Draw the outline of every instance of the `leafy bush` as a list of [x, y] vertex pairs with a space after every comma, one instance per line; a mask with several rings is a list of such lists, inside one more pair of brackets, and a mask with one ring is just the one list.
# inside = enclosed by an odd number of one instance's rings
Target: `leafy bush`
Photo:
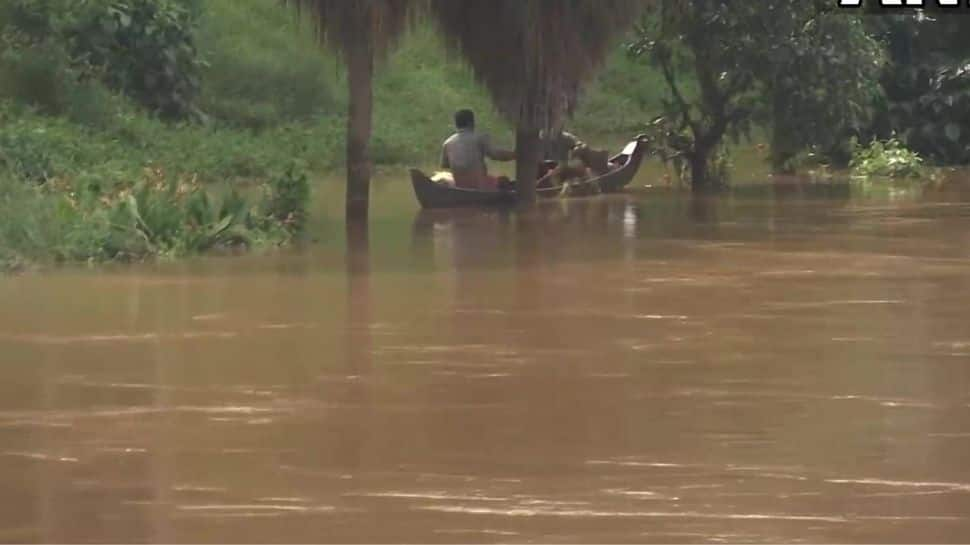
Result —
[[124, 192], [113, 200], [110, 215], [112, 228], [121, 231], [137, 244], [135, 248], [114, 248], [117, 253], [128, 253], [133, 255], [182, 254], [203, 252], [218, 246], [232, 246], [249, 243], [251, 238], [247, 225], [249, 211], [245, 200], [232, 190], [222, 198], [213, 197], [210, 192], [190, 182], [156, 179], [142, 182], [132, 190]]
[[947, 66], [934, 66], [932, 74], [927, 74], [929, 67], [924, 66], [908, 71], [912, 86], [916, 88], [918, 79], [922, 78], [922, 95], [913, 99], [896, 101], [889, 106], [889, 115], [893, 128], [901, 131], [901, 135], [909, 146], [922, 152], [939, 162], [947, 164], [970, 164], [970, 130], [959, 120], [966, 119], [970, 109], [970, 72], [964, 64], [965, 58], [958, 62]]
[[884, 142], [874, 141], [868, 146], [861, 146], [856, 143], [850, 166], [854, 175], [858, 177], [883, 176], [888, 177], [920, 177], [923, 173], [922, 160], [918, 154], [908, 149], [898, 140], [894, 138]]
[[28, 185], [10, 175], [0, 177], [0, 269], [15, 269], [34, 262], [132, 261], [154, 257], [197, 254], [219, 248], [248, 247], [283, 244], [302, 232], [309, 193], [305, 175], [293, 167], [248, 199], [230, 186], [203, 186], [195, 180], [168, 175], [158, 168], [147, 170], [132, 187], [103, 192], [99, 186], [67, 188], [61, 180], [39, 185]]
[[882, 90], [879, 84], [880, 71], [885, 64], [885, 54], [880, 43], [868, 35], [862, 19], [840, 13], [824, 13], [811, 20], [773, 55], [779, 66], [771, 80], [767, 96], [771, 103], [770, 114], [772, 165], [776, 172], [794, 172], [791, 167], [800, 160], [788, 161], [798, 155], [810, 150], [832, 162], [845, 166], [852, 154], [851, 136], [856, 135], [872, 120], [877, 102], [882, 100]]
[[282, 127], [256, 132], [193, 124], [171, 125], [126, 109], [114, 114], [105, 127], [94, 130], [65, 118], [40, 115], [30, 109], [0, 101], [0, 172], [5, 170], [20, 178], [30, 178], [36, 181], [59, 179], [78, 189], [87, 186], [98, 186], [104, 191], [113, 191], [141, 178], [145, 168], [154, 165], [163, 166], [168, 175], [186, 178], [194, 177], [202, 183], [231, 183], [243, 186], [268, 180], [280, 172], [280, 166], [297, 160], [305, 171], [326, 171], [338, 165], [342, 154], [343, 123], [327, 122], [305, 127]]
[[259, 243], [281, 243], [302, 232], [309, 191], [306, 175], [292, 166], [286, 172], [265, 185], [257, 203], [253, 204], [234, 188], [215, 189], [199, 185], [197, 181], [166, 177], [160, 169], [150, 170], [146, 178], [130, 190], [125, 190], [114, 196], [100, 199], [102, 203], [109, 203], [109, 215], [112, 229], [126, 235], [120, 238], [127, 241], [127, 247], [110, 248], [109, 254], [137, 257], [152, 255], [181, 255], [205, 252], [211, 249], [253, 245]]
[[87, 3], [64, 30], [69, 50], [76, 61], [83, 62], [101, 72], [106, 83], [130, 96], [144, 106], [166, 118], [184, 118], [194, 112], [194, 102], [199, 91], [199, 70], [204, 65], [198, 57], [194, 43], [194, 27], [193, 12], [180, 2], [169, 0], [103, 0]]
[[7, 78], [17, 85], [7, 85], [6, 94], [30, 101], [59, 113], [63, 112], [64, 93], [73, 83], [94, 79], [122, 92], [147, 108], [166, 118], [183, 118], [196, 112], [194, 103], [199, 92], [199, 71], [204, 65], [197, 54], [194, 44], [195, 19], [199, 8], [184, 0], [9, 0], [0, 13], [0, 49]]
[[0, 95], [4, 96], [22, 98], [24, 103], [30, 105], [47, 114], [54, 115], [65, 113], [67, 106], [66, 87], [72, 83], [72, 78], [67, 76], [68, 64], [66, 57], [60, 49], [46, 45], [39, 45], [26, 49], [5, 49], [0, 52]]
[[298, 169], [297, 165], [292, 164], [282, 175], [275, 177], [263, 186], [266, 206], [262, 217], [270, 221], [278, 222], [292, 233], [300, 232], [304, 228], [306, 220], [306, 207], [310, 197], [310, 189], [308, 179], [305, 173]]
[[89, 131], [65, 118], [41, 116], [25, 110], [18, 113], [0, 114], [0, 170], [5, 170], [17, 177], [39, 182], [61, 177], [73, 179], [96, 177], [106, 188], [137, 178], [140, 173], [139, 155], [134, 153], [112, 135], [102, 132]]
[[5, 167], [15, 175], [31, 181], [45, 181], [53, 175], [53, 168], [51, 156], [41, 147], [34, 145], [29, 138], [30, 134], [4, 133], [0, 135], [0, 166]]
[[970, 71], [966, 62], [970, 51], [970, 36], [965, 17], [954, 17], [948, 11], [933, 8], [887, 16], [866, 18], [871, 31], [884, 41], [891, 60], [881, 78], [887, 99], [881, 104], [879, 115], [869, 132], [879, 138], [896, 135], [910, 148], [928, 160], [943, 164], [970, 164], [970, 134], [965, 121], [970, 113]]
[[0, 266], [7, 268], [20, 268], [29, 263], [48, 261], [52, 262], [97, 260], [103, 257], [101, 249], [109, 229], [106, 213], [83, 214], [66, 195], [44, 186], [28, 185], [15, 178], [0, 175], [0, 250]]

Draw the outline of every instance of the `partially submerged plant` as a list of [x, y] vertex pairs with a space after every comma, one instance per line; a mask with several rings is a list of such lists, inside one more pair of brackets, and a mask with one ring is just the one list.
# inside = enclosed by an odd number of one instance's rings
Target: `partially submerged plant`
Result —
[[272, 179], [264, 186], [265, 198], [264, 196], [265, 208], [263, 214], [266, 219], [277, 222], [291, 233], [298, 233], [304, 229], [306, 218], [306, 206], [310, 197], [310, 190], [307, 175], [294, 164], [289, 166], [283, 174]]
[[879, 176], [895, 178], [912, 178], [924, 176], [923, 160], [917, 153], [908, 149], [895, 137], [883, 142], [877, 140], [864, 147], [855, 142], [853, 155], [850, 165], [853, 176], [863, 178], [874, 176]]
[[248, 198], [231, 186], [204, 186], [194, 179], [169, 175], [157, 168], [147, 168], [141, 179], [129, 187], [104, 191], [95, 184], [75, 185], [56, 179], [41, 185], [24, 184], [20, 178], [0, 177], [0, 213], [9, 220], [0, 224], [0, 268], [15, 269], [28, 262], [131, 261], [160, 257], [200, 254], [211, 250], [283, 244], [298, 236], [304, 226], [306, 202], [309, 194], [305, 176], [294, 168], [266, 186], [264, 192], [254, 192]]
[[250, 227], [250, 206], [235, 190], [229, 190], [224, 196], [216, 196], [200, 186], [185, 184], [174, 180], [162, 186], [143, 181], [130, 191], [125, 191], [115, 198], [111, 208], [111, 228], [124, 234], [133, 235], [141, 242], [141, 253], [133, 248], [135, 254], [176, 254], [199, 253], [218, 247], [247, 246], [252, 239]]

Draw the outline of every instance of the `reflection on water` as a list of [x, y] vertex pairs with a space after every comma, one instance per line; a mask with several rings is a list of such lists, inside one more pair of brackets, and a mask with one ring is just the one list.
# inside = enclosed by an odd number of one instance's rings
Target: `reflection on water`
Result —
[[499, 210], [414, 211], [405, 187], [385, 185], [373, 225], [292, 253], [5, 279], [0, 285], [0, 353], [4, 362], [0, 384], [0, 541], [473, 542], [522, 541], [563, 542], [874, 541], [965, 542], [970, 536], [970, 197], [964, 187], [925, 193], [861, 193], [842, 186], [786, 182], [697, 199], [662, 190], [548, 203], [527, 216]]

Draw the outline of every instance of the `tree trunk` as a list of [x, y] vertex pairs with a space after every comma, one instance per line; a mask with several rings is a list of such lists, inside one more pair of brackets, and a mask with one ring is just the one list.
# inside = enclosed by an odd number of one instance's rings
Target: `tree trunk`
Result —
[[711, 189], [713, 184], [709, 172], [709, 161], [710, 149], [695, 149], [689, 157], [689, 164], [691, 171], [691, 186], [693, 191], [706, 191]]
[[354, 43], [348, 44], [345, 52], [348, 71], [349, 95], [349, 103], [347, 125], [347, 158], [346, 223], [366, 222], [368, 217], [369, 195], [371, 172], [371, 162], [369, 148], [372, 130], [374, 51], [369, 39], [362, 37]]
[[794, 173], [788, 161], [797, 154], [797, 147], [792, 141], [792, 132], [794, 128], [790, 126], [789, 115], [785, 106], [787, 99], [782, 90], [780, 83], [776, 82], [772, 90], [772, 130], [770, 147], [772, 172], [788, 174]]
[[516, 134], [516, 175], [518, 196], [520, 205], [527, 207], [533, 206], [536, 201], [536, 187], [541, 150], [540, 146], [538, 129], [527, 127], [518, 127]]

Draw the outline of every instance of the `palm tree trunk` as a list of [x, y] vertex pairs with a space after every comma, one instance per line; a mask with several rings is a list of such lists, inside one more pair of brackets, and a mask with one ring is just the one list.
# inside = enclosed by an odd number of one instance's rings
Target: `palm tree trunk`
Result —
[[374, 54], [372, 41], [363, 36], [351, 44], [347, 44], [345, 53], [348, 70], [349, 96], [347, 135], [347, 168], [346, 219], [347, 223], [366, 222], [368, 215], [371, 163], [369, 148], [372, 131]]
[[516, 131], [516, 175], [518, 196], [520, 205], [531, 208], [536, 202], [536, 185], [541, 151], [540, 146], [538, 129], [521, 125]]

